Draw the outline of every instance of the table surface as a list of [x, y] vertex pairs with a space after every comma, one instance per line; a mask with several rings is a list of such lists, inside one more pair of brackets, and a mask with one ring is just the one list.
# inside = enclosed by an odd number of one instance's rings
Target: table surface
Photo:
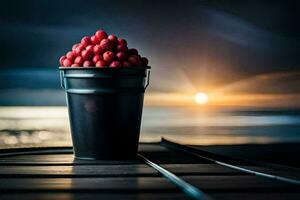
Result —
[[[189, 195], [153, 167], [149, 165], [140, 157], [135, 160], [121, 161], [91, 161], [74, 159], [71, 147], [52, 147], [47, 148], [36, 148], [0, 150], [0, 200], [13, 199], [61, 199], [65, 200], [74, 199], [143, 199], [191, 199]], [[211, 160], [218, 160], [250, 169], [294, 179], [299, 180], [300, 174], [297, 169], [289, 169], [280, 166], [264, 165], [258, 163], [221, 156], [199, 150], [195, 147], [185, 146], [196, 150], [190, 152], [166, 141], [159, 143], [142, 143], [139, 147], [139, 154], [177, 176], [177, 177], [202, 191], [208, 196], [215, 199], [300, 199], [299, 185], [257, 176], [238, 170], [218, 164]]]

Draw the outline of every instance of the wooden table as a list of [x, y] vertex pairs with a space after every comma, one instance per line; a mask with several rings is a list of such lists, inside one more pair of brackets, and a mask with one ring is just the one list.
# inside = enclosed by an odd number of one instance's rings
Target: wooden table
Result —
[[74, 160], [71, 147], [59, 147], [15, 149], [0, 150], [0, 200], [13, 199], [19, 200], [26, 199], [47, 199], [51, 200], [70, 199], [83, 200], [96, 199], [120, 199], [124, 200], [131, 199], [191, 199], [192, 197], [169, 178], [145, 161], [146, 159], [175, 175], [182, 181], [195, 187], [212, 199], [296, 199], [300, 199], [299, 185], [296, 184], [255, 175], [216, 163], [215, 160], [248, 169], [285, 177], [298, 181], [300, 176], [297, 170], [289, 170], [285, 168], [275, 167], [268, 165], [263, 166], [259, 163], [255, 163], [222, 156], [202, 151], [196, 148], [165, 141], [158, 143], [141, 143], [139, 149], [140, 156], [136, 160], [124, 161], [96, 161]]

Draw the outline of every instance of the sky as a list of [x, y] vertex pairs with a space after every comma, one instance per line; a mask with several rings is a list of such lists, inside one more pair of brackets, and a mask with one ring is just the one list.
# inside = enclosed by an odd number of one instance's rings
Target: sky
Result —
[[[270, 103], [275, 106], [298, 106], [300, 90], [298, 86], [300, 82], [300, 58], [299, 3], [295, 1], [193, 1], [82, 1], [76, 0], [68, 1], [48, 0], [43, 1], [33, 0], [23, 1], [5, 0], [0, 3], [0, 105], [65, 105], [65, 98], [59, 84], [58, 63], [59, 57], [64, 54], [85, 35], [91, 35], [99, 28], [123, 38], [127, 39], [129, 46], [138, 49], [142, 55], [148, 57], [152, 67], [148, 101], [157, 102], [164, 94], [166, 99], [175, 99], [178, 94], [193, 94], [200, 90], [210, 94], [216, 104], [222, 104], [221, 100], [227, 104], [238, 103], [238, 97], [234, 95], [262, 95], [262, 102]], [[247, 99], [246, 104], [254, 105], [256, 103]], [[273, 103], [264, 100], [271, 98]], [[282, 103], [278, 105], [278, 97]]]

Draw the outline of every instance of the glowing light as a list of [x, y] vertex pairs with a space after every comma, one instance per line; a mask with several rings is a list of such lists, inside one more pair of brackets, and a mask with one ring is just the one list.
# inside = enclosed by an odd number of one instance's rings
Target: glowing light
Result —
[[198, 92], [197, 94], [196, 92], [195, 98], [195, 102], [199, 104], [206, 104], [208, 101], [208, 95], [206, 93], [202, 92]]

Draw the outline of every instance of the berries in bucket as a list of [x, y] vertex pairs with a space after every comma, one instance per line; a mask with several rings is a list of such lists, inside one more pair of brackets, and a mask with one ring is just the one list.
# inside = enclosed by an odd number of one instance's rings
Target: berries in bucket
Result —
[[84, 36], [78, 44], [73, 45], [72, 49], [59, 59], [60, 67], [61, 85], [65, 91], [69, 113], [70, 127], [72, 137], [74, 156], [78, 159], [101, 160], [120, 160], [137, 159], [137, 154], [145, 90], [149, 84], [150, 66], [148, 66], [148, 59], [140, 56], [137, 50], [133, 48], [128, 48], [126, 40], [119, 38], [114, 35], [108, 35], [103, 30], [99, 30], [92, 36]]
[[108, 35], [104, 30], [99, 30], [92, 36], [84, 36], [79, 43], [73, 45], [72, 50], [68, 52], [59, 59], [59, 62], [62, 67], [98, 67], [102, 68], [107, 67], [115, 68], [128, 67], [139, 67], [148, 65], [148, 59], [145, 57], [141, 57], [136, 49], [133, 48], [129, 49], [127, 45], [127, 41], [114, 35]]

